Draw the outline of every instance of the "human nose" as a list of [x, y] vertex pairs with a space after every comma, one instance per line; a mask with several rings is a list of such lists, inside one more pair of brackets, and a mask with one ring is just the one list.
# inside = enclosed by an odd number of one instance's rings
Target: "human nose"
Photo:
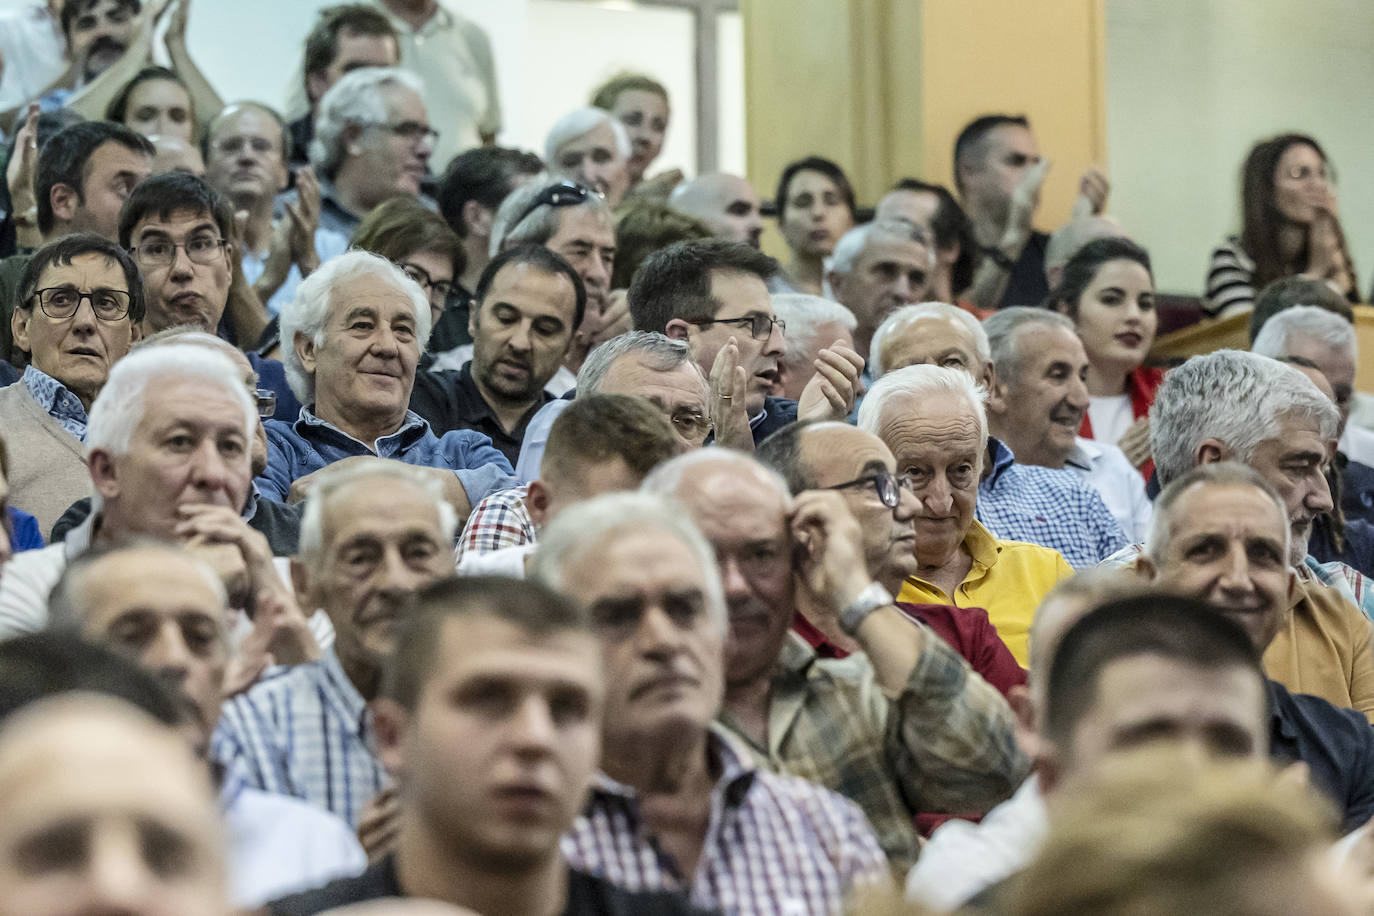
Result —
[[635, 634], [635, 638], [640, 654], [661, 662], [669, 660], [681, 650], [682, 630], [672, 619], [658, 601], [645, 609]]
[[1329, 485], [1325, 475], [1321, 470], [1313, 471], [1312, 480], [1303, 505], [1311, 511], [1318, 514], [1330, 512], [1334, 506]]
[[898, 504], [893, 510], [894, 518], [900, 522], [910, 522], [916, 515], [919, 507], [919, 503], [914, 493], [907, 486], [903, 485], [899, 478], [898, 485]]
[[508, 341], [508, 345], [514, 350], [521, 353], [528, 352], [531, 348], [531, 333], [532, 329], [529, 322], [518, 321]]
[[785, 332], [782, 326], [776, 320], [771, 324], [769, 332], [765, 340], [764, 354], [777, 357], [782, 355], [785, 349]]
[[591, 287], [602, 290], [609, 289], [610, 275], [598, 250], [587, 257], [581, 273], [581, 277], [585, 285]]
[[1224, 590], [1231, 593], [1249, 593], [1253, 588], [1253, 583], [1250, 576], [1249, 559], [1242, 544], [1233, 544], [1229, 549], [1225, 559], [1218, 585]]
[[92, 912], [127, 913], [145, 912], [145, 907], [154, 901], [150, 898], [155, 882], [143, 858], [141, 840], [134, 825], [121, 823], [116, 825], [101, 825], [96, 827], [91, 838], [85, 877], [86, 905]]
[[178, 687], [188, 674], [192, 655], [176, 621], [168, 620], [160, 627], [142, 660], [147, 668], [157, 671], [161, 677], [173, 687]]
[[1073, 375], [1070, 381], [1066, 398], [1072, 407], [1078, 410], [1083, 411], [1087, 410], [1091, 404], [1090, 395], [1085, 382], [1081, 376]]
[[177, 277], [190, 277], [193, 271], [192, 262], [184, 244], [175, 244], [172, 249], [171, 260], [169, 267], [170, 275]]
[[546, 750], [553, 747], [557, 737], [557, 732], [552, 713], [545, 698], [538, 696], [529, 696], [520, 703], [513, 721], [513, 736], [517, 744], [522, 750], [529, 751]]
[[191, 479], [193, 484], [204, 490], [214, 490], [227, 486], [228, 476], [228, 466], [224, 457], [220, 452], [218, 445], [212, 438], [206, 437], [193, 454], [191, 466]]
[[952, 490], [947, 481], [941, 476], [937, 476], [927, 486], [921, 496], [922, 501], [930, 512], [943, 515], [951, 510], [953, 501], [952, 496]]

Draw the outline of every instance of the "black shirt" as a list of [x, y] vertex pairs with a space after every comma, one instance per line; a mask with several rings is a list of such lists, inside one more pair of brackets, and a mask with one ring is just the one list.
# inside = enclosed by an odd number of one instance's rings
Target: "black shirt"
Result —
[[1348, 833], [1369, 821], [1374, 814], [1374, 729], [1361, 712], [1338, 707], [1319, 697], [1291, 693], [1272, 679], [1269, 683], [1271, 719], [1271, 758], [1282, 764], [1301, 761], [1308, 766], [1311, 784], [1334, 801], [1342, 815], [1342, 833]]
[[[615, 887], [598, 877], [569, 869], [567, 901], [563, 916], [633, 916], [646, 913], [655, 916], [704, 916], [705, 912], [692, 907], [682, 895], [668, 892], [631, 892]], [[396, 876], [394, 855], [389, 855], [356, 877], [336, 880], [318, 889], [290, 896], [269, 905], [270, 916], [311, 916], [333, 908], [376, 899], [405, 897]]]
[[435, 435], [441, 437], [447, 432], [460, 429], [472, 429], [487, 435], [513, 466], [517, 463], [525, 430], [536, 412], [554, 397], [541, 389], [540, 398], [522, 417], [514, 430], [506, 432], [476, 386], [469, 361], [459, 370], [442, 370], [417, 373], [409, 407], [429, 423]]
[[1004, 295], [998, 304], [999, 308], [1021, 305], [1028, 306], [1040, 306], [1049, 295], [1048, 283], [1045, 277], [1044, 268], [1049, 236], [1043, 232], [1033, 231], [1012, 269]]

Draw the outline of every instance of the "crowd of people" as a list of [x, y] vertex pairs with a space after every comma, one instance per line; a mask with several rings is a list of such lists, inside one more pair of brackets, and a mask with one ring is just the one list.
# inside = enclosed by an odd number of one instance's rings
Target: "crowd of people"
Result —
[[[981, 114], [953, 140], [954, 176], [901, 177], [869, 208], [836, 162], [806, 154], [785, 167], [766, 202], [743, 176], [654, 169], [673, 118], [667, 90], [649, 74], [618, 73], [550, 127], [541, 151], [503, 147], [492, 47], [481, 28], [438, 0], [366, 0], [322, 9], [302, 47], [293, 112], [220, 96], [185, 47], [191, 0], [49, 0], [0, 15], [0, 128], [8, 136], [0, 243], [0, 914], [699, 914], [1374, 914], [1374, 437], [1356, 389], [1358, 284], [1321, 145], [1301, 133], [1259, 141], [1243, 163], [1241, 230], [1214, 251], [1200, 311], [1211, 318], [1249, 313], [1251, 344], [1161, 365], [1149, 359], [1160, 326], [1148, 243], [1108, 214], [1108, 177], [1086, 171], [1071, 221], [1047, 234], [1035, 222], [1047, 163], [1025, 116]], [[763, 253], [764, 213], [777, 221], [787, 256]]]

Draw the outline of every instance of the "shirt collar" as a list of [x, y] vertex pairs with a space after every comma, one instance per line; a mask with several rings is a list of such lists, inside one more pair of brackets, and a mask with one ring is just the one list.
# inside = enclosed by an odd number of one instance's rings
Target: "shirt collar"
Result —
[[995, 564], [997, 556], [1000, 551], [1000, 545], [996, 537], [984, 526], [977, 519], [973, 519], [964, 537], [964, 543], [973, 559], [976, 567], [990, 568]]
[[1076, 467], [1090, 472], [1094, 464], [1103, 454], [1102, 446], [1093, 440], [1079, 436], [1075, 438], [1075, 443], [1066, 460], [1066, 465]]
[[400, 427], [392, 433], [380, 438], [374, 443], [365, 443], [344, 432], [332, 424], [317, 417], [313, 412], [314, 403], [307, 406], [303, 406], [297, 419], [293, 424], [294, 431], [304, 438], [309, 438], [307, 431], [312, 428], [319, 430], [327, 430], [350, 441], [363, 446], [370, 451], [375, 451], [376, 445], [398, 437], [404, 437], [418, 432], [422, 434], [430, 429], [428, 423], [415, 412], [407, 410], [404, 421]]
[[21, 379], [28, 391], [46, 412], [51, 413], [60, 412], [69, 415], [85, 423], [86, 412], [79, 399], [61, 382], [38, 369], [31, 363], [25, 368]]
[[991, 470], [987, 477], [982, 483], [990, 489], [994, 487], [999, 477], [1016, 462], [1014, 456], [1009, 447], [996, 438], [989, 435], [988, 440], [988, 454], [991, 465]]
[[[750, 756], [722, 726], [714, 721], [708, 728], [708, 753], [719, 769], [720, 774], [712, 791], [712, 795], [721, 795], [727, 807], [739, 807], [753, 783], [757, 770]], [[633, 788], [611, 778], [599, 770], [593, 781], [593, 792], [614, 796], [631, 801], [637, 801], [637, 793]]]
[[326, 680], [330, 681], [335, 689], [336, 696], [348, 714], [350, 720], [358, 723], [361, 735], [367, 710], [367, 703], [344, 671], [333, 646], [323, 652], [320, 660], [321, 670]]

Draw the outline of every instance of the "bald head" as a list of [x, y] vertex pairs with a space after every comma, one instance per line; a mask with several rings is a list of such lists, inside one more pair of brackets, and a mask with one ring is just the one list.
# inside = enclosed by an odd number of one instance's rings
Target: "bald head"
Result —
[[[0, 859], [0, 915], [44, 916], [77, 912], [126, 912], [157, 916], [224, 916], [228, 911], [219, 816], [207, 772], [177, 733], [119, 700], [88, 694], [69, 694], [36, 703], [13, 716], [0, 732]], [[34, 849], [42, 847], [46, 854], [35, 859]]]
[[1048, 284], [1052, 291], [1058, 286], [1064, 267], [1072, 257], [1088, 243], [1100, 238], [1116, 237], [1129, 238], [1127, 232], [1118, 220], [1109, 216], [1090, 216], [1075, 218], [1053, 233], [1047, 246], [1044, 267]]
[[679, 212], [697, 219], [707, 225], [716, 237], [746, 243], [758, 249], [762, 228], [759, 198], [746, 180], [740, 177], [724, 173], [708, 173], [678, 184], [669, 198], [669, 206]]
[[154, 135], [148, 138], [155, 148], [155, 155], [152, 161], [151, 174], [155, 175], [180, 169], [203, 179], [206, 174], [206, 167], [200, 150], [182, 138], [171, 136]]

